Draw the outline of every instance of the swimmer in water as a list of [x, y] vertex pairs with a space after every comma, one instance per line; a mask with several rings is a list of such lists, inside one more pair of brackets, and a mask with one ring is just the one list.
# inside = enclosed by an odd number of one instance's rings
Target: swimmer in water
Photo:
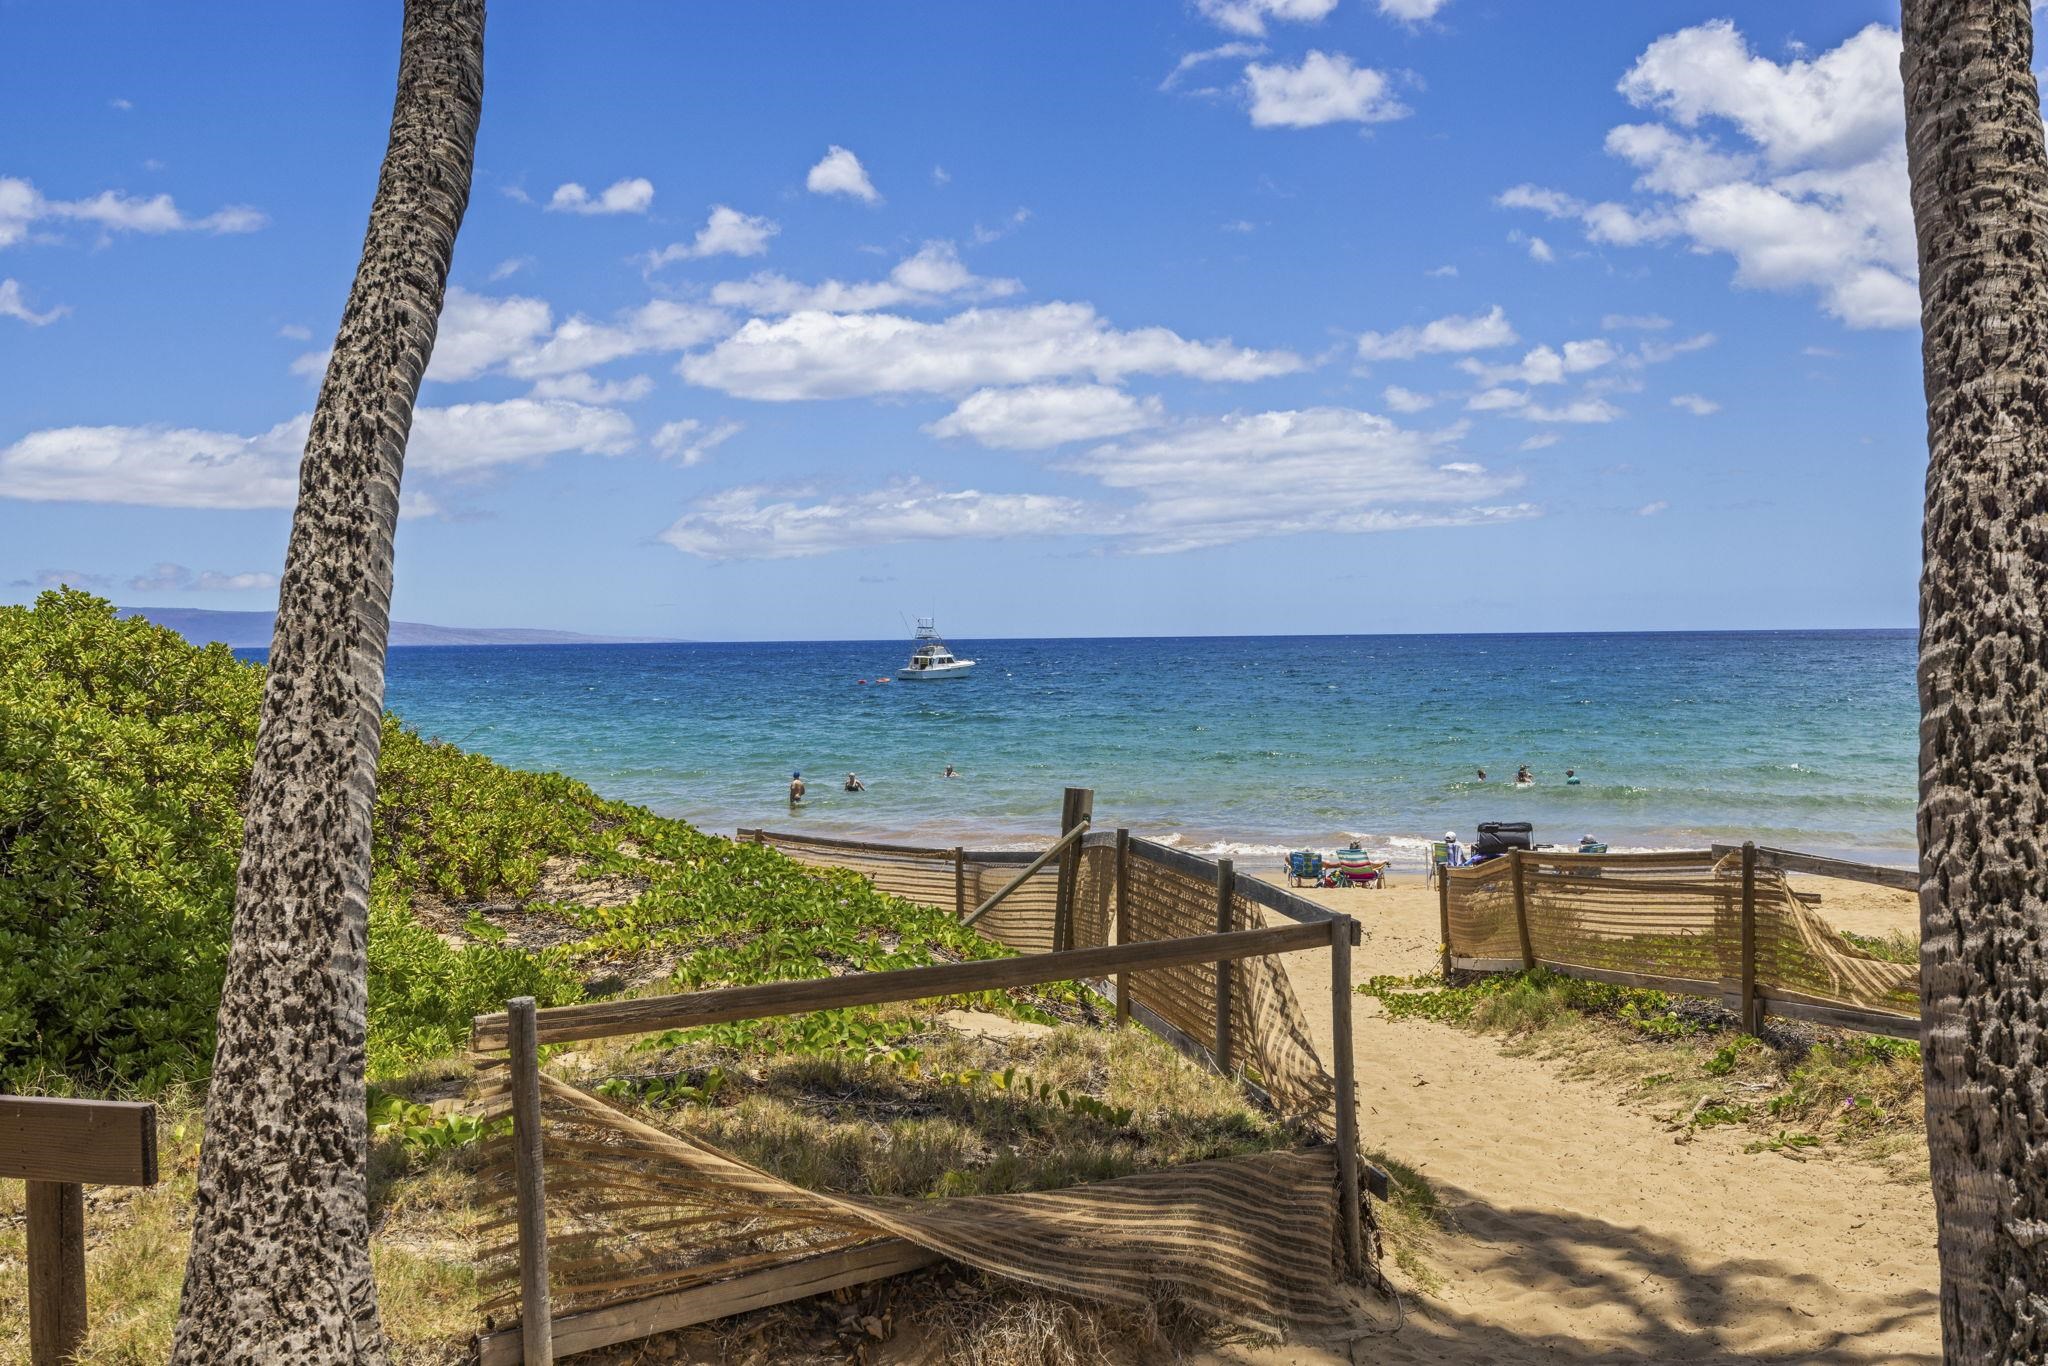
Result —
[[1476, 777], [1478, 782], [1483, 783], [1487, 780], [1485, 769], [1476, 769]]
[[800, 770], [792, 773], [792, 778], [789, 785], [789, 802], [792, 807], [798, 806], [804, 797], [806, 789], [801, 777]]
[[946, 766], [942, 777], [949, 779], [956, 778], [960, 776], [951, 764]]
[[860, 792], [865, 791], [865, 786], [856, 773], [848, 772], [844, 784], [844, 790], [848, 792]]
[[1581, 780], [1577, 777], [1574, 769], [1567, 769], [1564, 780], [1567, 785], [1579, 785]]
[[1527, 765], [1521, 765], [1514, 780], [1518, 785], [1532, 782], [1533, 778], [1530, 770]]

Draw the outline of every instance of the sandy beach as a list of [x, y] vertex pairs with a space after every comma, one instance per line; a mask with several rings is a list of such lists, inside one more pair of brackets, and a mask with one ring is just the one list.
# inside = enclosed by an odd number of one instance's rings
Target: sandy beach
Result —
[[[1354, 1029], [1364, 1144], [1418, 1168], [1436, 1188], [1456, 1230], [1431, 1255], [1446, 1282], [1436, 1296], [1404, 1293], [1405, 1322], [1356, 1345], [1357, 1360], [1450, 1363], [1641, 1361], [1891, 1363], [1939, 1360], [1934, 1218], [1930, 1190], [1843, 1155], [1798, 1162], [1743, 1151], [1744, 1131], [1711, 1128], [1682, 1143], [1652, 1115], [1625, 1102], [1610, 1085], [1566, 1076], [1559, 1062], [1505, 1055], [1499, 1040], [1431, 1022], [1386, 1020], [1373, 999], [1358, 996]], [[1362, 919], [1368, 936], [1353, 958], [1355, 977], [1430, 971], [1438, 949], [1437, 900], [1418, 876], [1398, 876], [1386, 890], [1314, 890], [1304, 894]], [[1804, 878], [1801, 889], [1822, 891], [1821, 912], [1840, 927], [1874, 935], [1916, 927], [1912, 894]], [[1320, 1048], [1329, 1045], [1329, 988], [1322, 959], [1304, 953], [1288, 960]], [[1215, 1360], [1266, 1364], [1341, 1361], [1343, 1356], [1314, 1351], [1233, 1349]]]

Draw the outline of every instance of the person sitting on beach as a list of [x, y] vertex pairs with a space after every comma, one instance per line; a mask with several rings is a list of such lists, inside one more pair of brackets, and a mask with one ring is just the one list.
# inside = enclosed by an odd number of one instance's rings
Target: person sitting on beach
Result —
[[792, 778], [789, 785], [789, 802], [792, 808], [801, 802], [805, 794], [805, 785], [802, 780], [800, 770], [792, 773]]
[[850, 772], [846, 775], [844, 790], [848, 792], [860, 792], [865, 790], [864, 784], [856, 773]]
[[1455, 831], [1447, 831], [1444, 838], [1445, 850], [1444, 867], [1463, 867], [1467, 865], [1467, 855], [1458, 841]]
[[948, 764], [945, 768], [942, 777], [949, 779], [956, 778], [960, 776], [952, 765]]

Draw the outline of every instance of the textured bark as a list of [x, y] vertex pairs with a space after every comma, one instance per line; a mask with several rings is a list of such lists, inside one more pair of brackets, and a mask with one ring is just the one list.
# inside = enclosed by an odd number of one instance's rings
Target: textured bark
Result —
[[2048, 159], [2031, 59], [2033, 31], [2029, 0], [1905, 0], [1903, 62], [1909, 159], [1920, 264], [1929, 437], [1920, 654], [1922, 979], [1927, 1117], [1940, 1243], [1944, 1348], [1950, 1363], [2048, 1359], [2048, 809], [2048, 639], [2042, 609], [2048, 590]]
[[403, 457], [418, 389], [433, 345], [455, 238], [468, 200], [482, 83], [483, 0], [407, 0], [392, 129], [362, 253], [305, 447], [249, 791], [218, 1046], [207, 1100], [195, 1223], [173, 1359], [180, 1362], [378, 1362], [386, 1356], [369, 1259], [364, 1075], [367, 899], [395, 528]]

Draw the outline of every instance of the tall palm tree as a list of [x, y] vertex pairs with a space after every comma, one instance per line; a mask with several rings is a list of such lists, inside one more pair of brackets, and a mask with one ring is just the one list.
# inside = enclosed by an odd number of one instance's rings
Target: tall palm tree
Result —
[[360, 260], [305, 446], [250, 784], [218, 1043], [206, 1107], [195, 1223], [174, 1352], [175, 1361], [376, 1362], [386, 1355], [369, 1259], [365, 1113], [366, 929], [374, 802], [400, 479], [415, 400], [433, 345], [454, 243], [468, 201], [482, 89], [483, 0], [407, 0], [392, 128]]
[[2048, 157], [2032, 61], [2033, 25], [2029, 0], [1903, 0], [1904, 77], [1909, 163], [1920, 260], [1929, 441], [1920, 644], [1922, 982], [1927, 1118], [1940, 1244], [1944, 1344], [1948, 1362], [2037, 1361], [2048, 1357], [2048, 847], [2048, 377]]

